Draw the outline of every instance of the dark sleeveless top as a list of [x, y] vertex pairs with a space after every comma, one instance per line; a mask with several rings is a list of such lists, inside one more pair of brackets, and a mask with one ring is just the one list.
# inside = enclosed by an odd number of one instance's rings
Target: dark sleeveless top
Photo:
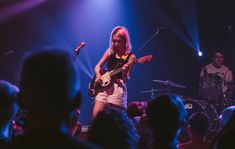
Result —
[[[115, 57], [115, 53], [112, 53], [109, 58], [107, 64], [108, 71], [109, 71], [120, 68], [125, 64], [127, 63], [129, 59], [132, 54], [133, 53], [129, 53], [129, 55], [125, 58], [127, 59], [117, 58]], [[118, 73], [115, 77], [115, 78], [120, 79], [122, 79], [122, 72]]]

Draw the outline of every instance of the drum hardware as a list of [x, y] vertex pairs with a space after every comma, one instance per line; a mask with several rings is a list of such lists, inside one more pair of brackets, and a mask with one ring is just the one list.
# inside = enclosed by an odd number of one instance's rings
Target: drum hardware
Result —
[[152, 100], [155, 96], [154, 95], [155, 92], [168, 92], [171, 90], [167, 89], [168, 90], [164, 89], [152, 89], [150, 90], [144, 91], [140, 91], [140, 93], [151, 93], [150, 97], [151, 97]]
[[223, 92], [223, 98], [233, 98], [234, 95], [235, 85], [229, 84], [227, 84], [227, 90], [226, 90], [224, 94]]
[[230, 98], [222, 98], [222, 102], [221, 100], [222, 105], [226, 108], [226, 107], [230, 107], [230, 106], [234, 105], [234, 100]]
[[173, 82], [169, 80], [164, 81], [160, 80], [152, 80], [152, 81], [166, 86], [171, 87], [182, 88], [186, 88], [186, 86]]
[[182, 99], [184, 104], [185, 109], [187, 110], [187, 114], [186, 119], [188, 120], [193, 113], [198, 112], [202, 112], [206, 114], [208, 116], [210, 124], [210, 130], [212, 131], [216, 131], [218, 128], [218, 114], [215, 108], [212, 104], [205, 102], [207, 101], [200, 100], [196, 100], [188, 99], [187, 97], [186, 101], [183, 97]]
[[234, 102], [233, 98], [230, 98], [222, 97], [218, 99], [207, 100], [209, 99], [201, 100], [203, 101], [207, 104], [213, 105], [213, 106], [216, 110], [218, 115], [220, 115], [224, 109], [230, 106], [231, 106], [235, 105], [235, 100]]
[[205, 98], [209, 100], [213, 100], [221, 98], [222, 94], [222, 85], [223, 79], [216, 73], [209, 73], [209, 74], [205, 76], [200, 79], [199, 88], [200, 86], [199, 92], [200, 98]]

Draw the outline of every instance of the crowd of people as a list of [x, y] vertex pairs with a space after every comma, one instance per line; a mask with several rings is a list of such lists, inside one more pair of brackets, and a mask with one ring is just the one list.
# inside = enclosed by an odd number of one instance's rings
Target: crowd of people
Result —
[[[130, 38], [126, 28], [118, 26], [112, 32], [110, 38], [110, 46], [96, 66], [95, 69], [97, 83], [102, 83], [103, 76], [100, 72], [103, 65], [107, 62], [109, 72], [121, 67], [121, 71], [116, 74], [111, 84], [102, 88], [96, 96], [92, 117], [85, 141], [80, 139], [82, 127], [79, 121], [81, 97], [78, 81], [77, 70], [71, 57], [72, 54], [65, 50], [52, 48], [29, 52], [23, 60], [18, 87], [5, 80], [0, 80], [0, 147], [12, 149], [15, 148], [53, 148], [57, 147], [62, 148], [93, 148], [116, 149], [204, 149], [225, 149], [235, 145], [232, 140], [235, 136], [235, 116], [234, 107], [230, 107], [222, 111], [220, 124], [220, 127], [212, 139], [207, 139], [210, 123], [206, 114], [202, 112], [197, 112], [191, 115], [189, 119], [186, 119], [187, 111], [180, 96], [172, 94], [165, 94], [157, 96], [148, 103], [140, 101], [127, 103], [127, 95], [126, 82], [129, 80], [135, 58], [134, 54], [130, 53], [131, 47]], [[181, 134], [186, 129], [189, 139], [186, 143], [179, 139]], [[225, 85], [230, 84], [225, 82]]]

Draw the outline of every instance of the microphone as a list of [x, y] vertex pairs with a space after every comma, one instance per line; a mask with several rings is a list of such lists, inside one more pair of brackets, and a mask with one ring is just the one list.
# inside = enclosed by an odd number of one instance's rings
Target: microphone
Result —
[[76, 56], [80, 53], [81, 48], [85, 46], [87, 44], [85, 42], [81, 42], [74, 51], [73, 57], [75, 60]]

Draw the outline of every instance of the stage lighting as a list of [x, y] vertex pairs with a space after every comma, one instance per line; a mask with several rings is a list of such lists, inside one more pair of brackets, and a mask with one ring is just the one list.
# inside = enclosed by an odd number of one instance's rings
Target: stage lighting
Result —
[[202, 51], [198, 51], [198, 56], [202, 57], [201, 56], [203, 55]]

